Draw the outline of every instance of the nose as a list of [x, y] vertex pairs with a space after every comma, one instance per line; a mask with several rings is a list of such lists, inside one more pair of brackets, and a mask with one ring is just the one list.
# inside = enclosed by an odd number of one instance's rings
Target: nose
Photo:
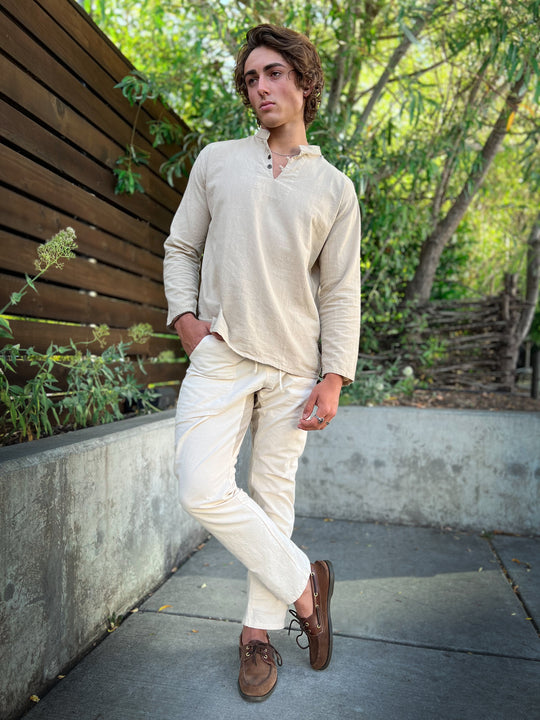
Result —
[[267, 86], [268, 81], [264, 75], [263, 75], [258, 78], [257, 90], [260, 95], [263, 95], [268, 94], [269, 90], [268, 89], [268, 84]]

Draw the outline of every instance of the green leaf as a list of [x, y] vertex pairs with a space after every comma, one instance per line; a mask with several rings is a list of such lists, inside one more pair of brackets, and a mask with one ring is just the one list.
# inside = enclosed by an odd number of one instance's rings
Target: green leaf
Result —
[[24, 290], [19, 291], [11, 293], [10, 298], [10, 304], [13, 305], [17, 305], [20, 301], [24, 295]]
[[32, 278], [27, 274], [25, 274], [25, 279], [28, 286], [37, 293], [38, 292], [35, 286]]
[[10, 325], [7, 319], [0, 315], [0, 337], [8, 337], [12, 338], [13, 336]]
[[417, 38], [415, 36], [407, 26], [406, 24], [402, 23], [400, 26], [402, 31], [409, 41], [413, 44], [418, 44], [419, 42]]

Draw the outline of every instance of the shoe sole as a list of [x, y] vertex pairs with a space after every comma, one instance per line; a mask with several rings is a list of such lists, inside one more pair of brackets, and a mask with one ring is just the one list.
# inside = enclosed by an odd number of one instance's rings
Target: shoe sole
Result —
[[325, 563], [328, 569], [329, 575], [329, 585], [327, 603], [328, 629], [329, 636], [328, 655], [326, 662], [321, 668], [315, 668], [319, 671], [326, 669], [330, 663], [332, 657], [333, 647], [333, 633], [330, 609], [330, 604], [333, 593], [335, 576], [332, 563], [328, 560], [324, 560]]
[[276, 682], [269, 692], [267, 694], [260, 696], [254, 696], [245, 694], [240, 687], [240, 685], [238, 682], [238, 689], [240, 694], [243, 699], [249, 702], [261, 702], [265, 700], [270, 697], [274, 690], [277, 684], [277, 680]]

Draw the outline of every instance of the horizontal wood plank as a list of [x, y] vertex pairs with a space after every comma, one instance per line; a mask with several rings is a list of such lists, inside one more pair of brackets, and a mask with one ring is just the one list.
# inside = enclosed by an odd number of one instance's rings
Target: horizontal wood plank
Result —
[[[91, 85], [80, 81], [85, 76], [72, 71], [69, 63], [63, 64], [52, 52], [63, 54], [62, 41], [72, 45], [62, 29], [33, 1], [22, 3], [17, 0], [3, 0], [4, 13], [8, 12], [25, 28], [25, 32], [21, 32], [18, 25], [14, 24], [6, 13], [3, 22], [3, 40], [4, 50], [22, 67], [30, 72], [58, 96], [73, 107], [96, 126], [101, 128], [112, 137], [129, 139], [136, 111], [119, 92], [117, 101], [124, 106], [119, 113], [105, 101], [103, 95], [114, 84], [112, 78], [102, 78], [103, 86], [98, 94], [94, 93]], [[151, 150], [152, 140], [141, 135], [140, 142], [144, 149]], [[93, 60], [86, 55], [88, 66], [93, 66]], [[47, 31], [52, 37], [46, 37]]]
[[84, 352], [86, 347], [96, 354], [101, 354], [103, 348], [121, 342], [130, 342], [129, 355], [138, 355], [144, 358], [156, 358], [163, 352], [172, 352], [176, 357], [180, 358], [184, 356], [179, 339], [173, 335], [161, 336], [154, 335], [145, 343], [132, 343], [127, 330], [111, 329], [110, 334], [106, 337], [104, 346], [94, 341], [93, 327], [63, 323], [46, 323], [42, 322], [12, 319], [10, 325], [15, 340], [0, 338], [0, 347], [9, 344], [19, 344], [24, 348], [32, 348], [41, 353], [45, 352], [51, 343], [60, 346], [69, 346], [71, 339], [75, 344], [82, 343], [81, 348]]
[[[128, 352], [143, 360], [147, 375], [135, 370], [141, 383], [181, 383], [187, 366], [179, 339], [165, 328], [167, 313], [162, 280], [163, 244], [187, 182], [185, 178], [176, 179], [172, 189], [160, 173], [160, 164], [179, 149], [173, 146], [154, 148], [147, 121], [166, 117], [190, 133], [188, 126], [159, 102], [147, 101], [142, 108], [132, 107], [115, 86], [133, 68], [74, 0], [1, 0], [2, 51], [0, 59], [0, 134], [4, 141], [0, 147], [3, 187], [0, 197], [0, 301], [2, 305], [23, 286], [25, 273], [33, 275], [38, 246], [64, 227], [73, 226], [77, 236], [77, 257], [65, 261], [64, 269], [51, 268], [36, 284], [37, 293], [29, 289], [17, 306], [8, 309], [14, 339], [1, 338], [0, 346], [16, 343], [43, 353], [51, 343], [65, 347], [72, 341], [98, 355], [103, 350], [94, 339], [93, 326], [107, 324], [111, 329], [106, 345], [129, 340], [127, 328], [141, 322], [150, 324], [155, 332], [147, 343], [130, 345]], [[131, 136], [134, 122], [136, 147], [150, 153], [149, 165], [139, 167], [144, 195], [116, 195], [113, 171]], [[12, 377], [24, 383], [35, 371], [23, 362]], [[163, 353], [185, 361], [163, 362]]]
[[[167, 384], [178, 385], [183, 379], [188, 366], [188, 362], [165, 363], [145, 361], [143, 365], [144, 370], [140, 370], [137, 363], [135, 365], [135, 370], [134, 374], [137, 381], [145, 386], [157, 384]], [[27, 382], [33, 379], [36, 374], [36, 367], [27, 362], [22, 362], [17, 365], [16, 372], [7, 372], [6, 375], [10, 384], [22, 386]], [[57, 383], [58, 390], [65, 391], [67, 387], [67, 379], [68, 369], [59, 365], [54, 368], [52, 373]]]
[[[69, 9], [69, 4], [63, 1], [63, 10], [56, 18], [43, 10], [40, 4], [34, 1], [22, 3], [18, 0], [2, 0], [4, 8], [24, 26], [25, 30], [52, 52], [55, 60], [69, 69], [73, 75], [84, 80], [84, 86], [94, 93], [121, 117], [126, 119], [131, 125], [138, 119], [136, 107], [132, 107], [119, 90], [113, 88], [118, 81], [107, 72], [92, 53], [88, 53], [85, 48], [75, 41], [71, 31], [66, 31], [65, 11]], [[143, 114], [142, 122], [138, 124], [139, 136], [151, 144], [153, 140], [148, 127], [148, 111], [153, 104], [148, 102], [148, 108]], [[155, 150], [163, 159], [167, 158], [162, 153], [162, 147]]]
[[[83, 75], [72, 73], [71, 64], [67, 67], [35, 41], [33, 37], [21, 32], [19, 27], [13, 23], [8, 15], [3, 15], [3, 47], [10, 57], [31, 75], [35, 76], [45, 89], [53, 93], [61, 101], [115, 142], [119, 148], [113, 153], [112, 167], [130, 139], [133, 121], [137, 120], [136, 145], [142, 150], [149, 153], [149, 168], [141, 167], [141, 174], [145, 177], [147, 190], [150, 194], [155, 193], [156, 186], [165, 185], [163, 191], [165, 198], [172, 200], [174, 191], [160, 175], [160, 166], [172, 153], [162, 153], [160, 148], [153, 148], [153, 139], [148, 130], [148, 121], [152, 118], [142, 118], [123, 96], [119, 90], [114, 88], [114, 80], [108, 76], [105, 83], [94, 92], [91, 82], [84, 81], [84, 68], [93, 64], [90, 58], [83, 65]], [[45, 14], [32, 0], [28, 3], [15, 3], [10, 9], [25, 22], [29, 22], [37, 14]], [[107, 93], [115, 103], [115, 108], [102, 98]], [[3, 0], [11, 5], [13, 0]], [[186, 183], [179, 182], [178, 189]], [[154, 198], [159, 201], [159, 195]]]
[[132, 242], [158, 254], [162, 253], [165, 236], [146, 221], [140, 220], [107, 203], [30, 159], [5, 146], [0, 146], [0, 162], [8, 186], [21, 192], [65, 213], [82, 219], [88, 223], [121, 238], [126, 237]]
[[[113, 205], [121, 206], [114, 188], [114, 176], [110, 169], [103, 166], [87, 155], [82, 153], [59, 137], [53, 134], [16, 109], [0, 100], [0, 122], [3, 137], [37, 161], [47, 166], [76, 184], [89, 190]], [[123, 199], [123, 207], [147, 219], [162, 232], [168, 233], [172, 218], [171, 210], [153, 201], [149, 195], [140, 193], [136, 196], [129, 196]]]
[[[115, 237], [65, 214], [46, 206], [11, 189], [3, 188], [0, 194], [0, 214], [4, 225], [16, 233], [41, 242], [48, 240], [60, 230], [70, 226], [74, 229], [77, 237], [77, 255], [100, 260], [107, 264], [147, 277], [161, 283], [163, 274], [163, 261], [162, 257], [150, 252], [119, 238]], [[26, 272], [30, 272], [32, 268], [27, 268]], [[0, 258], [2, 252], [0, 247]]]
[[7, 57], [0, 55], [0, 91], [28, 115], [32, 115], [44, 124], [55, 130], [59, 135], [80, 148], [105, 165], [112, 169], [119, 152], [123, 151], [123, 145], [106, 136], [103, 132], [66, 104], [51, 91], [35, 80], [24, 70], [19, 67]]
[[[36, 0], [59, 24], [68, 27], [70, 34], [79, 45], [87, 51], [113, 79], [115, 85], [127, 74], [134, 69], [133, 65], [119, 50], [94, 22], [75, 0]], [[153, 101], [148, 101], [142, 106], [141, 122], [146, 124], [149, 119], [165, 119], [183, 129], [186, 134], [191, 132], [189, 126], [175, 113], [171, 109]], [[168, 157], [173, 155], [180, 149], [174, 145], [160, 147], [160, 151]]]
[[[60, 139], [68, 140], [84, 153], [109, 169], [111, 188], [114, 182], [113, 170], [120, 155], [125, 154], [126, 138], [115, 141], [60, 99], [7, 58], [0, 54], [0, 91], [10, 98], [20, 111], [52, 129]], [[182, 178], [172, 189], [163, 177], [158, 175], [159, 165], [156, 165], [155, 173], [144, 166], [138, 168], [146, 194], [156, 202], [164, 206], [171, 212], [175, 211], [186, 183]], [[116, 196], [115, 203], [138, 215], [137, 199], [141, 197], [141, 192], [134, 196], [123, 194]]]
[[[37, 292], [29, 289], [18, 304], [9, 309], [10, 314], [49, 320], [66, 321], [84, 324], [106, 324], [113, 328], [127, 328], [139, 323], [149, 323], [155, 332], [167, 332], [166, 323], [167, 314], [166, 310], [107, 297], [65, 287], [49, 282], [37, 281], [35, 285]], [[22, 278], [0, 272], [0, 286], [2, 290], [2, 298], [8, 299], [11, 294], [20, 290], [24, 283]]]
[[[167, 307], [162, 284], [103, 264], [79, 257], [66, 260], [62, 270], [52, 266], [47, 272], [47, 279], [69, 287], [87, 290], [112, 297], [127, 299], [161, 308]], [[39, 243], [9, 234], [0, 229], [0, 261], [3, 268], [18, 273], [32, 273]]]

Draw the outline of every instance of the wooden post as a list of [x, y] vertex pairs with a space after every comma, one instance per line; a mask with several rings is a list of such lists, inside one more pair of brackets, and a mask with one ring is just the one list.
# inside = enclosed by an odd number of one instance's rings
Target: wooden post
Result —
[[509, 392], [513, 391], [515, 387], [515, 373], [519, 342], [516, 333], [517, 324], [519, 320], [519, 310], [516, 311], [517, 291], [517, 282], [518, 278], [517, 274], [506, 273], [505, 278], [505, 288], [502, 299], [501, 315], [505, 325], [503, 333], [503, 339], [501, 345], [499, 357], [501, 378], [500, 379], [502, 389]]
[[531, 390], [531, 397], [535, 399], [539, 397], [540, 371], [540, 349], [535, 343], [531, 350], [531, 365], [532, 369]]

